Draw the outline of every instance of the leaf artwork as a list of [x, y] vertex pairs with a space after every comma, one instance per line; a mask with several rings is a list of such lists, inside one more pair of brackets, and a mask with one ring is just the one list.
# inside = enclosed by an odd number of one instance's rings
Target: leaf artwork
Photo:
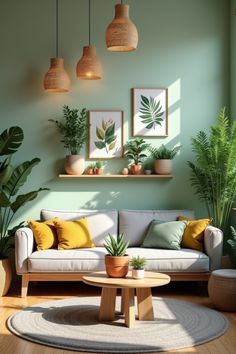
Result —
[[114, 123], [112, 119], [109, 119], [107, 123], [106, 121], [102, 120], [102, 125], [100, 129], [97, 125], [96, 128], [96, 135], [99, 140], [94, 142], [95, 146], [100, 150], [105, 149], [107, 154], [116, 147], [116, 140], [117, 136], [115, 134], [115, 121]]
[[160, 101], [156, 101], [155, 98], [151, 97], [149, 99], [141, 94], [141, 100], [140, 102], [142, 107], [139, 110], [141, 121], [145, 126], [146, 129], [155, 129], [157, 125], [161, 126], [164, 119], [163, 118], [164, 111], [162, 111], [162, 107]]

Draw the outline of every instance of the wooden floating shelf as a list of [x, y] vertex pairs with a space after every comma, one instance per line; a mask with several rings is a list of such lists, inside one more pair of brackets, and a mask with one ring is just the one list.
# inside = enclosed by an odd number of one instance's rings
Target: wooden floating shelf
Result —
[[173, 175], [154, 175], [156, 174], [150, 175], [143, 175], [145, 174], [139, 175], [130, 175], [112, 174], [94, 175], [73, 175], [63, 174], [59, 174], [59, 178], [81, 178], [85, 179], [92, 178], [96, 179], [101, 178], [99, 179], [110, 178], [121, 178], [121, 179], [125, 178], [139, 179], [170, 179], [174, 177]]

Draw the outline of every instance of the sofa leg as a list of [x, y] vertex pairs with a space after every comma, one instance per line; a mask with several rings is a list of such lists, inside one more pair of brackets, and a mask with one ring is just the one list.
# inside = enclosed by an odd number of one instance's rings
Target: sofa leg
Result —
[[28, 286], [29, 281], [29, 277], [28, 274], [23, 274], [22, 277], [21, 293], [21, 297], [24, 298], [27, 296]]

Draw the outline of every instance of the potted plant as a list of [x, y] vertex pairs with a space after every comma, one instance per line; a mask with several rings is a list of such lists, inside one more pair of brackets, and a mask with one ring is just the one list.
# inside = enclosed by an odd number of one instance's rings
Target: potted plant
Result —
[[98, 175], [102, 175], [104, 172], [104, 166], [105, 164], [101, 161], [97, 161], [95, 164], [95, 174]]
[[123, 233], [118, 235], [117, 236], [116, 238], [108, 234], [108, 236], [105, 240], [104, 246], [108, 253], [105, 257], [105, 262], [106, 270], [108, 277], [122, 278], [126, 276], [128, 272], [129, 262], [129, 257], [126, 253], [127, 248], [129, 244], [129, 242], [124, 240], [124, 235]]
[[144, 174], [149, 175], [153, 174], [152, 173], [153, 165], [154, 164], [152, 160], [148, 160], [144, 162]]
[[156, 174], [167, 174], [167, 175], [172, 173], [172, 168], [173, 163], [172, 161], [173, 159], [176, 155], [179, 150], [180, 150], [181, 146], [177, 146], [171, 149], [169, 149], [164, 145], [163, 144], [158, 148], [151, 147], [149, 150], [151, 154], [155, 160], [154, 163], [154, 169]]
[[[205, 132], [201, 131], [197, 134], [196, 138], [191, 138], [192, 149], [196, 157], [195, 163], [187, 161], [191, 171], [190, 180], [200, 200], [204, 201], [209, 216], [213, 218], [212, 224], [223, 231], [224, 234], [227, 234], [229, 217], [235, 197], [236, 193], [236, 121], [230, 121], [223, 108], [218, 116], [217, 125], [211, 126], [209, 136]], [[226, 238], [223, 245], [226, 246]]]
[[10, 249], [14, 246], [14, 237], [16, 229], [20, 227], [23, 223], [23, 222], [16, 226], [10, 229], [14, 217], [18, 210], [30, 201], [31, 201], [37, 197], [38, 193], [44, 190], [49, 190], [46, 188], [41, 188], [35, 191], [29, 192], [25, 194], [18, 195], [18, 191], [25, 183], [33, 167], [37, 165], [40, 161], [40, 158], [35, 158], [30, 161], [26, 161], [15, 167], [12, 166], [11, 161], [11, 156], [16, 152], [23, 142], [24, 136], [23, 131], [19, 126], [14, 126], [7, 130], [3, 131], [0, 136], [0, 157], [4, 156], [3, 160], [0, 160], [0, 238], [0, 297], [7, 293], [11, 283], [12, 273], [11, 264], [9, 258]]
[[133, 269], [132, 270], [132, 278], [136, 279], [140, 279], [144, 278], [144, 272], [145, 274], [144, 267], [146, 263], [146, 259], [143, 257], [137, 256], [132, 258], [130, 263]]
[[129, 140], [125, 145], [125, 152], [124, 154], [126, 158], [130, 159], [134, 163], [130, 165], [131, 173], [131, 174], [138, 175], [141, 173], [142, 166], [141, 164], [144, 158], [148, 157], [147, 156], [144, 152], [150, 145], [144, 141], [145, 140], [141, 138], [137, 138], [135, 139]]
[[52, 119], [49, 119], [49, 121], [54, 122], [58, 128], [60, 133], [63, 138], [60, 142], [64, 143], [64, 147], [71, 153], [66, 156], [65, 165], [65, 170], [67, 174], [76, 175], [81, 175], [84, 171], [85, 166], [84, 157], [79, 154], [81, 150], [87, 140], [89, 124], [88, 124], [86, 108], [84, 108], [80, 111], [77, 109], [70, 109], [67, 105], [63, 105], [63, 111], [64, 121], [60, 121]]
[[86, 174], [89, 175], [93, 175], [95, 173], [95, 169], [96, 165], [95, 164], [91, 164], [87, 167], [86, 172]]
[[236, 231], [234, 227], [232, 226], [230, 227], [232, 232], [231, 238], [227, 240], [227, 242], [229, 253], [231, 264], [234, 267], [232, 268], [236, 268]]

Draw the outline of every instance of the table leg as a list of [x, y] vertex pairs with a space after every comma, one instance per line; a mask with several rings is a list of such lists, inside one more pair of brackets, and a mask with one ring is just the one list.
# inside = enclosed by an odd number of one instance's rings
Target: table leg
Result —
[[154, 320], [153, 306], [152, 301], [152, 297], [151, 288], [136, 288], [136, 292], [138, 305], [138, 316], [139, 320]]
[[115, 309], [116, 295], [117, 289], [115, 288], [102, 288], [101, 301], [100, 303], [99, 318], [100, 321], [111, 321], [115, 319]]
[[124, 314], [125, 312], [125, 289], [123, 288], [121, 288], [121, 314]]
[[123, 294], [124, 301], [124, 305], [125, 321], [125, 325], [130, 328], [134, 326], [135, 322], [135, 315], [134, 296], [134, 288], [124, 288], [124, 296]]

